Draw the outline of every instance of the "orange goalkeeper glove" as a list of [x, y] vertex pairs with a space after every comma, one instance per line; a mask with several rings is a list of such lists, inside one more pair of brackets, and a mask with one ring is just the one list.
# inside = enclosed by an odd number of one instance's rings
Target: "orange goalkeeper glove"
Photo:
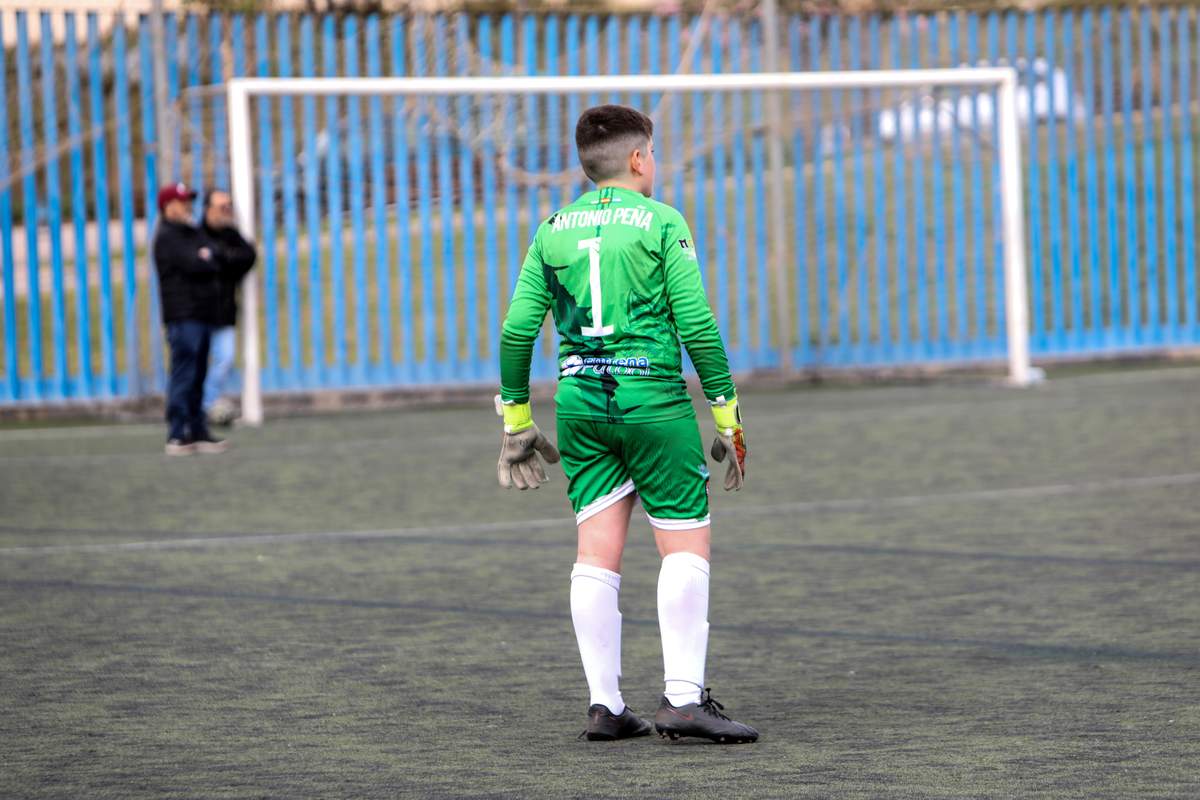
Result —
[[737, 398], [733, 397], [728, 401], [722, 396], [710, 402], [717, 433], [710, 451], [713, 458], [719, 462], [725, 461], [728, 456], [728, 462], [724, 485], [726, 491], [737, 491], [743, 487], [746, 469], [747, 448]]

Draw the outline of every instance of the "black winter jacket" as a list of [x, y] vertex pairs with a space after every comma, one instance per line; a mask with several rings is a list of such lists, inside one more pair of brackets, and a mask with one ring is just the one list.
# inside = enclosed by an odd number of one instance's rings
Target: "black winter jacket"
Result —
[[221, 266], [212, 242], [203, 230], [190, 224], [170, 222], [161, 218], [156, 231], [153, 244], [153, 253], [159, 280], [162, 316], [164, 323], [194, 321], [218, 325], [220, 306], [220, 282]]
[[202, 229], [213, 244], [214, 253], [220, 266], [220, 286], [218, 310], [216, 324], [220, 326], [234, 326], [237, 321], [237, 291], [241, 281], [253, 266], [256, 260], [256, 250], [233, 228], [212, 228], [206, 225]]

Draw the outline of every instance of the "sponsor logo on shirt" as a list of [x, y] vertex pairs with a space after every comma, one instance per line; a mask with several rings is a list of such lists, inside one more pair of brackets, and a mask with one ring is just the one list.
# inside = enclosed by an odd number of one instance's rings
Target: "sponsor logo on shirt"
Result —
[[597, 356], [587, 356], [571, 355], [560, 361], [560, 377], [572, 377], [589, 371], [596, 375], [650, 375], [651, 361], [645, 356], [634, 356], [617, 358]]

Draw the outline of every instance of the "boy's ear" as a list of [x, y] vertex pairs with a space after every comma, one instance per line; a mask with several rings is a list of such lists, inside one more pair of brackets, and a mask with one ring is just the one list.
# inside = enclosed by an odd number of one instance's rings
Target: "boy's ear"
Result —
[[642, 147], [638, 147], [630, 154], [630, 170], [633, 175], [642, 175], [644, 166], [646, 159]]

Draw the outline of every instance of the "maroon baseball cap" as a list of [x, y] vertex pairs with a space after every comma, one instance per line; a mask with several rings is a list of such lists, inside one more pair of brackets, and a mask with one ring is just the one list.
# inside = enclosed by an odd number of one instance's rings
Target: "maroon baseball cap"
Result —
[[159, 211], [163, 210], [168, 203], [177, 200], [181, 200], [188, 201], [192, 200], [197, 196], [196, 192], [183, 183], [177, 183], [163, 186], [159, 191], [157, 197], [157, 204]]

